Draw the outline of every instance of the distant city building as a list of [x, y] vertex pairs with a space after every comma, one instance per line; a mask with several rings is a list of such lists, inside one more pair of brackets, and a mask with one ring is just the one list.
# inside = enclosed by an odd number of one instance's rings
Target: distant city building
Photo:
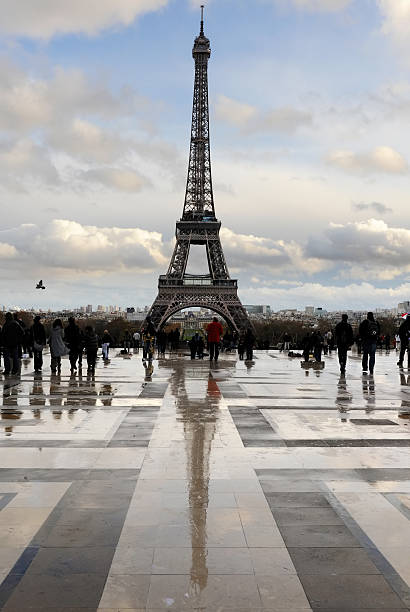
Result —
[[315, 311], [315, 307], [313, 306], [306, 306], [305, 309], [305, 313], [309, 315], [313, 315]]
[[93, 312], [93, 308], [92, 305], [87, 305], [86, 309], [86, 313], [89, 314], [91, 314]]
[[404, 301], [398, 304], [398, 314], [401, 314], [410, 311], [410, 301]]
[[261, 315], [270, 316], [271, 312], [271, 307], [268, 305], [244, 305], [244, 307], [246, 311], [249, 315]]

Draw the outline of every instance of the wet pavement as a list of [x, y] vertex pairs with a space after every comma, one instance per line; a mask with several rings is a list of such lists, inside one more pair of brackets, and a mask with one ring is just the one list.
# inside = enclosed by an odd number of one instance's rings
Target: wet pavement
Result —
[[63, 375], [51, 377], [47, 355], [42, 375], [34, 375], [31, 361], [24, 364], [21, 379], [0, 379], [0, 610], [139, 612], [143, 610], [269, 612], [345, 612], [410, 610], [410, 417], [410, 372], [396, 368], [397, 354], [377, 354], [375, 377], [362, 376], [359, 356], [349, 358], [347, 378], [339, 377], [336, 356], [325, 357], [325, 370], [303, 370], [299, 361], [275, 352], [260, 351], [252, 364], [237, 361], [235, 355], [222, 355], [217, 366], [176, 355], [143, 366], [140, 354], [128, 358], [115, 354], [108, 365], [99, 360], [95, 376], [69, 376], [69, 361], [63, 360]]

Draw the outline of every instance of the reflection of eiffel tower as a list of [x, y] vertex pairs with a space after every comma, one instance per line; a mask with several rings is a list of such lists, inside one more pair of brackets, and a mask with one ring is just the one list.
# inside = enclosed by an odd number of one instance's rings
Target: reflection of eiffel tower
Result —
[[[177, 420], [183, 423], [187, 461], [187, 471], [192, 554], [191, 567], [191, 595], [199, 596], [206, 586], [208, 579], [207, 556], [207, 512], [209, 500], [210, 459], [212, 444], [216, 430], [216, 424], [219, 417], [219, 406], [221, 395], [216, 382], [209, 374], [209, 368], [197, 361], [194, 367], [188, 368], [178, 360], [161, 360], [159, 364], [161, 369], [166, 368], [173, 369], [170, 378], [170, 390], [176, 400], [177, 414]], [[198, 386], [202, 381], [206, 383], [204, 390], [204, 397], [199, 399], [190, 399], [186, 384], [191, 380], [196, 383], [196, 392], [198, 392]], [[208, 379], [201, 378], [201, 373], [208, 375]]]
[[[176, 244], [167, 273], [159, 277], [159, 293], [151, 308], [149, 315], [157, 329], [161, 328], [172, 315], [185, 308], [198, 306], [208, 308], [220, 314], [233, 329], [239, 330], [250, 325], [247, 315], [237, 295], [237, 281], [230, 278], [223, 252], [219, 234], [221, 223], [215, 217], [211, 172], [209, 129], [208, 84], [208, 61], [211, 53], [209, 40], [204, 35], [203, 13], [200, 34], [195, 40], [193, 51], [195, 63], [195, 76], [189, 165], [184, 208], [182, 218], [176, 225]], [[205, 245], [209, 272], [205, 275], [190, 275], [186, 273], [189, 254], [191, 245]]]

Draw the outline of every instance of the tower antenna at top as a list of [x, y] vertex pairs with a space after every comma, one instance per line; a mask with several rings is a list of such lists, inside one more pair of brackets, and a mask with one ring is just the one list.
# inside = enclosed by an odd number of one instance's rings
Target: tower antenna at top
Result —
[[201, 5], [201, 26], [200, 35], [204, 35], [204, 5]]

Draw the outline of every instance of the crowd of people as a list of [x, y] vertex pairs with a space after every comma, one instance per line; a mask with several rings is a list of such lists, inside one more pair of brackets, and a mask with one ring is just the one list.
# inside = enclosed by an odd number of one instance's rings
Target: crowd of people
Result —
[[[88, 373], [94, 373], [96, 364], [98, 349], [101, 345], [103, 360], [109, 360], [109, 348], [113, 343], [113, 339], [106, 329], [100, 339], [91, 325], [87, 325], [84, 330], [80, 328], [73, 317], [69, 317], [67, 325], [64, 327], [61, 319], [55, 319], [48, 335], [40, 316], [36, 316], [31, 327], [27, 327], [17, 314], [12, 315], [9, 311], [5, 316], [4, 326], [0, 330], [0, 361], [3, 355], [4, 365], [3, 375], [20, 375], [22, 355], [33, 358], [35, 373], [41, 373], [43, 365], [43, 352], [49, 345], [51, 360], [51, 373], [56, 374], [61, 373], [61, 358], [68, 355], [70, 364], [71, 375], [82, 369], [83, 356], [86, 356]], [[123, 343], [127, 346], [127, 338]]]
[[[98, 348], [101, 347], [103, 361], [108, 361], [110, 348], [117, 344], [107, 329], [99, 337], [90, 324], [82, 330], [73, 317], [69, 317], [68, 323], [64, 326], [60, 318], [55, 320], [48, 335], [39, 315], [35, 317], [31, 327], [26, 326], [18, 314], [6, 313], [4, 326], [0, 330], [0, 361], [3, 355], [5, 376], [19, 374], [23, 355], [33, 357], [35, 373], [41, 372], [43, 364], [43, 351], [49, 345], [51, 357], [51, 373], [56, 374], [61, 373], [61, 358], [68, 355], [71, 374], [81, 371], [85, 354], [88, 373], [95, 373]], [[369, 312], [365, 320], [361, 322], [356, 337], [348, 320], [348, 315], [344, 314], [334, 330], [323, 333], [318, 329], [307, 332], [297, 346], [302, 348], [304, 361], [308, 363], [312, 354], [315, 362], [321, 362], [323, 355], [331, 354], [333, 350], [337, 350], [341, 375], [346, 373], [348, 351], [356, 342], [358, 352], [362, 357], [362, 373], [373, 375], [377, 348], [383, 346], [390, 348], [390, 336], [382, 336], [379, 323], [374, 317], [373, 312]], [[221, 351], [237, 351], [240, 360], [252, 361], [256, 340], [252, 327], [242, 330], [240, 334], [224, 330], [220, 321], [215, 317], [203, 332], [196, 331], [188, 342], [191, 359], [203, 359], [208, 351], [210, 361], [217, 362]], [[122, 353], [138, 352], [141, 346], [143, 351], [143, 360], [152, 361], [156, 347], [159, 356], [164, 356], [167, 348], [172, 351], [178, 350], [181, 338], [179, 328], [173, 329], [167, 333], [164, 329], [157, 330], [148, 316], [144, 326], [140, 331], [125, 330], [122, 340]], [[406, 317], [402, 323], [394, 339], [394, 346], [399, 353], [398, 366], [403, 368], [406, 352], [410, 368], [410, 317]], [[291, 349], [295, 343], [289, 333], [284, 332], [280, 349], [292, 356], [296, 356]]]
[[[381, 336], [379, 323], [372, 312], [368, 312], [367, 317], [360, 324], [357, 337], [355, 337], [352, 326], [348, 323], [348, 314], [343, 314], [342, 319], [336, 326], [334, 332], [329, 331], [323, 334], [318, 329], [307, 333], [302, 340], [303, 357], [305, 362], [309, 362], [311, 353], [316, 362], [321, 362], [322, 353], [327, 354], [337, 348], [340, 370], [342, 375], [346, 374], [347, 355], [353, 344], [357, 343], [358, 353], [362, 355], [362, 373], [373, 375], [377, 348], [385, 346], [388, 351], [390, 347], [390, 336], [387, 344], [385, 338]], [[408, 364], [410, 368], [410, 319], [408, 316], [402, 323], [394, 340], [394, 348], [399, 351], [399, 357], [398, 366], [403, 368], [406, 351], [408, 352]], [[289, 347], [292, 339], [284, 333], [283, 346]]]

